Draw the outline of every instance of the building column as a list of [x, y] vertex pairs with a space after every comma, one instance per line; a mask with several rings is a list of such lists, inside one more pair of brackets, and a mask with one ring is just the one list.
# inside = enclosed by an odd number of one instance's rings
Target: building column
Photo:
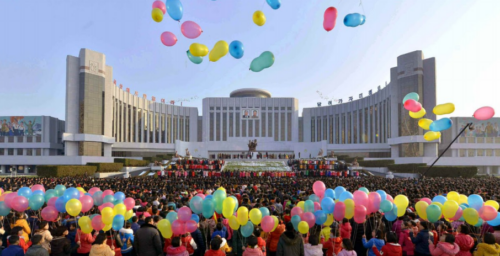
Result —
[[24, 174], [28, 174], [29, 173], [29, 169], [28, 168], [30, 167], [25, 165], [23, 171], [24, 169]]
[[496, 169], [495, 175], [496, 173], [496, 175], [500, 175], [500, 166], [497, 166]]
[[3, 165], [1, 165], [0, 168], [0, 173], [5, 173], [6, 171], [6, 167]]
[[111, 144], [103, 144], [104, 148], [104, 157], [111, 157], [112, 155], [112, 153]]
[[485, 167], [486, 169], [486, 174], [489, 175], [491, 174], [491, 166], [487, 166]]

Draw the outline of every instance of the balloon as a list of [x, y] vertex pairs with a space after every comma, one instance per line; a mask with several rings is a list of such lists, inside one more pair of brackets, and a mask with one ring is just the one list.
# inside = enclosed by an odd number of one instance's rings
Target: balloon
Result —
[[364, 223], [366, 216], [367, 210], [366, 212], [366, 207], [362, 205], [356, 205], [354, 211], [354, 221], [359, 224], [360, 224]]
[[304, 201], [300, 201], [297, 203], [297, 207], [299, 207], [303, 210], [304, 210], [304, 206], [305, 202]]
[[327, 214], [326, 212], [322, 210], [319, 210], [314, 213], [315, 219], [315, 223], [319, 225], [321, 225], [325, 223], [327, 219]]
[[164, 1], [158, 0], [154, 2], [152, 6], [153, 9], [156, 8], [160, 9], [164, 15], [166, 12], [166, 8], [165, 3], [162, 2]]
[[123, 202], [126, 207], [127, 210], [130, 210], [134, 208], [135, 204], [135, 200], [133, 198], [129, 197], [125, 199], [124, 202]]
[[470, 207], [476, 209], [478, 212], [483, 206], [484, 202], [482, 197], [481, 196], [476, 194], [471, 194], [473, 195], [469, 195], [468, 200], [469, 205]]
[[97, 191], [92, 195], [93, 201], [94, 199], [94, 204], [95, 206], [99, 206], [103, 204], [103, 195], [102, 197], [103, 192], [101, 191]]
[[[13, 209], [19, 212], [24, 212], [29, 206], [29, 202], [27, 198], [22, 196], [17, 196], [15, 197], [14, 197], [12, 202], [11, 204]], [[30, 191], [31, 193], [31, 190]]]
[[442, 213], [444, 217], [449, 219], [454, 217], [458, 208], [460, 208], [457, 202], [456, 201], [448, 200], [450, 201], [446, 201], [443, 205], [443, 213]]
[[420, 111], [416, 112], [409, 111], [410, 118], [411, 117], [415, 119], [417, 119], [421, 118], [426, 115], [426, 110], [422, 107]]
[[500, 224], [500, 213], [497, 213], [497, 217], [496, 215], [495, 219], [488, 221], [486, 222], [491, 226], [499, 226]]
[[429, 205], [427, 202], [423, 201], [418, 201], [415, 206], [418, 216], [425, 220], [427, 220], [427, 212], [426, 210]]
[[449, 129], [452, 125], [452, 120], [449, 118], [442, 118], [431, 123], [431, 124], [429, 127], [430, 130], [433, 131], [437, 132]]
[[324, 20], [323, 25], [324, 29], [328, 32], [332, 30], [335, 27], [336, 23], [337, 13], [337, 9], [334, 7], [328, 7], [325, 11], [324, 16]]
[[452, 191], [447, 194], [447, 198], [448, 200], [452, 200], [456, 202], [459, 202], [459, 193], [454, 191]]
[[190, 220], [185, 223], [185, 225], [186, 231], [190, 233], [193, 232], [195, 232], [198, 228], [198, 224], [197, 222], [193, 220]]
[[357, 190], [362, 191], [367, 194], [369, 193], [369, 191], [366, 187], [362, 187]]
[[178, 219], [183, 222], [186, 222], [190, 220], [192, 213], [191, 209], [188, 207], [184, 206], [179, 209], [177, 215], [178, 213]]
[[350, 219], [354, 217], [354, 208], [355, 204], [353, 200], [351, 199], [347, 199], [344, 201], [345, 207], [345, 218]]
[[382, 201], [387, 199], [387, 193], [385, 191], [381, 190], [377, 190], [376, 193], [378, 193], [381, 197], [381, 199]]
[[159, 221], [157, 225], [158, 229], [161, 233], [164, 238], [169, 239], [171, 236], [172, 238], [172, 229], [171, 224], [167, 219], [163, 219]]
[[493, 200], [489, 200], [485, 202], [485, 205], [488, 205], [494, 207], [498, 212], [499, 208], [499, 203]]
[[440, 219], [441, 215], [441, 209], [439, 206], [432, 204], [428, 206], [426, 210], [427, 216], [427, 220], [428, 218], [429, 222], [436, 222]]
[[223, 205], [224, 200], [225, 200], [227, 195], [226, 194], [225, 190], [220, 190], [220, 189], [216, 191], [215, 191], [213, 195], [214, 195], [215, 209], [216, 212], [220, 214], [222, 213]]
[[76, 216], [81, 213], [82, 207], [82, 206], [81, 202], [77, 199], [70, 199], [66, 204], [66, 210], [70, 216]]
[[76, 189], [80, 192], [86, 193], [86, 191], [81, 187], [77, 187]]
[[182, 19], [183, 13], [183, 8], [182, 4], [180, 0], [167, 0], [166, 3], [167, 12], [171, 18], [177, 21], [179, 21]]
[[267, 0], [268, 5], [273, 9], [276, 10], [280, 8], [281, 4], [281, 0]]
[[433, 202], [438, 202], [442, 204], [444, 204], [448, 199], [446, 197], [439, 195], [437, 196], [435, 196], [432, 201]]
[[197, 214], [192, 214], [190, 220], [192, 220], [196, 222], [197, 223], [199, 223], [200, 218], [199, 217]]
[[262, 207], [258, 209], [261, 211], [263, 217], [270, 216], [270, 213], [268, 208], [266, 207]]
[[115, 200], [113, 195], [107, 195], [103, 197], [103, 203], [114, 203]]
[[433, 201], [429, 198], [421, 198], [420, 201], [423, 201], [429, 204], [433, 203], [431, 202]]
[[190, 39], [194, 39], [200, 36], [203, 31], [202, 30], [200, 26], [196, 23], [192, 21], [185, 21], [181, 26], [181, 31], [184, 36]]
[[27, 198], [31, 197], [32, 193], [32, 190], [30, 188], [26, 187], [23, 187], [19, 189], [17, 193], [18, 196], [22, 196], [26, 198]]
[[265, 24], [266, 20], [266, 18], [263, 12], [259, 10], [259, 11], [254, 12], [253, 17], [253, 21], [256, 25], [261, 26], [263, 26]]
[[216, 43], [211, 51], [210, 50], [209, 56], [209, 60], [213, 62], [215, 62], [226, 55], [229, 51], [229, 46], [226, 41], [221, 40]]
[[497, 214], [497, 212], [493, 206], [485, 205], [478, 211], [479, 216], [485, 221], [490, 221], [496, 218]]
[[207, 55], [209, 51], [208, 50], [207, 46], [198, 43], [194, 43], [190, 45], [189, 50], [192, 55], [196, 57], [203, 57]]
[[82, 205], [82, 207], [81, 211], [85, 213], [89, 211], [94, 205], [94, 203], [92, 197], [87, 195], [84, 195], [79, 199]]
[[404, 105], [407, 100], [411, 99], [418, 102], [419, 100], [419, 94], [415, 92], [411, 92], [407, 94], [403, 99], [402, 104]]
[[127, 210], [125, 205], [121, 203], [119, 204], [114, 205], [114, 206], [113, 210], [115, 215], [120, 215], [124, 216]]
[[430, 128], [428, 127], [432, 124], [433, 120], [429, 119], [420, 119], [418, 122], [419, 127], [425, 130], [429, 130]]
[[54, 206], [55, 208], [55, 204], [58, 198], [59, 197], [54, 197], [52, 198], [47, 202], [47, 206]]
[[96, 187], [91, 188], [88, 192], [88, 193], [92, 194], [90, 195], [93, 196], [95, 192], [100, 191], [101, 191], [100, 188]]
[[31, 190], [32, 192], [39, 191], [45, 192], [45, 190], [44, 186], [40, 184], [35, 184], [37, 185], [33, 185], [31, 188]]
[[329, 188], [330, 189], [326, 189], [325, 194], [324, 196], [327, 197], [334, 199], [335, 199], [335, 192], [334, 190]]
[[314, 211], [317, 211], [322, 209], [320, 203], [318, 202], [314, 202]]
[[459, 197], [459, 202], [457, 203], [461, 204], [464, 203], [464, 204], [468, 204], [468, 197], [466, 195], [460, 194]]
[[274, 216], [270, 216], [274, 219], [274, 223], [275, 223], [272, 231], [270, 232], [272, 232], [278, 227], [279, 223], [279, 221], [277, 217], [273, 215]]
[[32, 210], [38, 210], [44, 205], [45, 201], [43, 196], [38, 194], [34, 194], [29, 200], [29, 208]]
[[[179, 213], [175, 212], [171, 211], [173, 212], [169, 212], [166, 217], [167, 221], [168, 219], [170, 223], [172, 223], [176, 220], [178, 219], [178, 214]], [[212, 214], [213, 216], [213, 213]]]
[[235, 204], [234, 210], [232, 211], [236, 212], [239, 207], [238, 200], [235, 196], [229, 196], [229, 198], [232, 198]]
[[424, 134], [424, 139], [427, 141], [432, 141], [440, 138], [441, 137], [441, 133], [439, 132], [429, 131]]
[[64, 198], [65, 197], [60, 197], [56, 200], [55, 204], [55, 208], [56, 208], [58, 212], [65, 213], [66, 211], [66, 202]]
[[344, 19], [343, 21], [345, 26], [352, 27], [356, 27], [360, 25], [363, 25], [365, 21], [365, 16], [358, 13], [354, 13], [350, 14], [347, 14]]
[[112, 226], [112, 224], [106, 224], [103, 228], [102, 230], [105, 232], [111, 230]]
[[274, 219], [270, 216], [266, 216], [262, 218], [261, 226], [263, 231], [266, 232], [270, 232], [274, 227]]
[[128, 220], [134, 216], [134, 214], [133, 210], [127, 210], [124, 216], [126, 221], [127, 220]]
[[215, 209], [215, 205], [213, 199], [206, 197], [202, 202], [202, 215], [206, 218], [210, 218], [213, 216]]
[[195, 196], [190, 200], [189, 205], [192, 211], [197, 214], [201, 214], [203, 209], [203, 205], [202, 204], [203, 200], [202, 198], [198, 196]]
[[152, 11], [151, 15], [153, 20], [156, 22], [161, 22], [163, 19], [163, 14], [162, 10], [158, 8], [154, 8]]
[[479, 220], [479, 215], [477, 211], [473, 208], [468, 208], [464, 210], [463, 211], [463, 217], [468, 224], [473, 225], [477, 224]]
[[392, 210], [393, 209], [393, 205], [390, 201], [386, 200], [382, 200], [380, 204], [380, 210], [382, 210], [382, 212], [387, 212]]
[[397, 218], [398, 208], [394, 203], [393, 206], [393, 210], [385, 213], [384, 216], [387, 219], [385, 220], [391, 221], [395, 221]]
[[253, 224], [256, 225], [260, 224], [260, 223], [262, 219], [262, 214], [259, 209], [255, 208], [250, 211], [249, 216], [250, 219]]
[[229, 52], [233, 58], [240, 59], [244, 54], [244, 49], [243, 45], [240, 41], [236, 40], [232, 42], [231, 42], [229, 46]]
[[463, 211], [461, 207], [458, 207], [458, 208], [455, 214], [452, 218], [449, 219], [451, 220], [458, 220], [462, 217]]
[[306, 221], [311, 227], [314, 226], [315, 222], [315, 217], [313, 213], [311, 212], [304, 212], [306, 213], [302, 214], [301, 219], [302, 221]]
[[126, 199], [124, 198], [126, 198], [124, 193], [122, 192], [118, 192], [114, 194], [114, 196], [115, 200], [118, 200], [122, 201]]
[[294, 227], [294, 229], [298, 230], [298, 225], [301, 221], [301, 220], [300, 216], [296, 215], [297, 216], [293, 216], [291, 219], [291, 221]]
[[43, 198], [45, 196], [45, 192], [44, 192], [40, 190], [35, 190], [37, 191], [33, 191], [32, 196], [35, 195], [41, 195]]
[[473, 115], [475, 119], [483, 121], [491, 119], [495, 114], [495, 112], [493, 108], [491, 107], [481, 107], [475, 111]]
[[348, 199], [353, 199], [353, 194], [348, 191], [346, 191], [342, 193], [338, 199], [339, 199], [339, 201], [343, 202]]
[[328, 226], [332, 225], [334, 221], [333, 214], [328, 214], [327, 217], [327, 219], [325, 223], [324, 222], [324, 226]]
[[181, 235], [186, 233], [185, 225], [182, 221], [178, 220], [176, 220], [171, 224], [172, 230], [174, 235]]
[[80, 197], [80, 193], [76, 188], [72, 187], [71, 187], [67, 189], [66, 190], [63, 195], [63, 196], [66, 202], [72, 199], [77, 199], [77, 201]]
[[114, 204], [110, 202], [106, 202], [108, 203], [103, 203], [102, 205], [98, 207], [99, 211], [103, 211], [101, 210], [104, 209], [106, 207], [114, 208]]
[[[52, 206], [48, 206], [44, 208], [43, 208], [41, 212], [42, 219], [48, 221], [54, 221], [56, 220], [58, 216], [58, 212], [56, 208]], [[3, 214], [0, 214], [0, 215], [4, 216], [3, 213], [5, 212], [2, 212], [4, 204], [3, 205], [1, 201], [0, 203], [0, 212]]]
[[107, 225], [108, 225], [112, 224], [114, 215], [114, 212], [112, 208], [110, 207], [106, 207], [101, 211], [102, 221], [103, 223]]
[[335, 206], [334, 200], [333, 199], [329, 197], [325, 197], [321, 202], [321, 206], [324, 211], [326, 211], [326, 213], [332, 214], [334, 210]]
[[433, 113], [437, 115], [441, 115], [450, 114], [454, 112], [455, 108], [454, 104], [452, 103], [445, 103], [447, 104], [442, 104], [438, 105], [433, 108]]
[[45, 200], [46, 204], [51, 198], [57, 197], [57, 191], [54, 190], [54, 189], [50, 189], [46, 191], [45, 194]]
[[245, 207], [243, 206], [239, 208], [237, 212], [237, 218], [238, 222], [241, 226], [245, 226], [247, 224], [248, 220], [248, 209]]
[[67, 188], [63, 185], [59, 185], [61, 184], [58, 185], [53, 189], [57, 192], [57, 196], [62, 196], [64, 193], [66, 189]]
[[254, 72], [259, 72], [266, 68], [267, 68], [271, 67], [274, 63], [274, 54], [269, 51], [265, 51], [258, 57], [254, 59], [251, 63], [250, 70]]
[[[382, 200], [380, 196], [381, 195], [376, 192], [370, 192], [368, 195], [367, 211], [369, 213], [375, 212], [379, 210], [380, 208], [380, 204]], [[387, 199], [387, 196], [386, 197]]]
[[237, 219], [236, 216], [233, 215], [228, 218], [229, 226], [234, 230], [238, 230], [240, 226], [240, 224], [239, 224]]
[[166, 46], [171, 46], [175, 45], [177, 41], [178, 41], [176, 35], [171, 32], [170, 32], [167, 31], [162, 33], [160, 38], [162, 43]]
[[345, 202], [337, 202], [335, 206], [334, 213], [333, 211], [334, 219], [338, 221], [342, 221], [344, 219], [346, 207], [344, 203]]
[[353, 192], [353, 199], [355, 203], [355, 205], [359, 205], [366, 206], [368, 203], [368, 193], [367, 195], [364, 191], [358, 190]]
[[195, 64], [199, 64], [202, 63], [203, 59], [202, 57], [197, 57], [193, 56], [189, 50], [186, 52], [189, 59], [189, 60]]
[[336, 187], [334, 191], [335, 193], [334, 192], [335, 198], [333, 199], [338, 199], [338, 196], [339, 198], [341, 194], [347, 190], [343, 187], [341, 186], [337, 186], [339, 187]]
[[114, 216], [112, 224], [112, 229], [116, 231], [118, 231], [123, 228], [124, 222], [124, 216], [119, 214]]
[[304, 204], [304, 212], [313, 212], [314, 210], [314, 202], [310, 200], [306, 200]]
[[320, 202], [320, 198], [315, 194], [313, 194], [309, 196], [309, 200], [313, 201], [314, 202]]
[[408, 99], [404, 104], [404, 108], [409, 111], [415, 112], [419, 112], [422, 108], [422, 105], [418, 102], [412, 99]]
[[313, 185], [313, 190], [315, 194], [319, 197], [323, 197], [325, 192], [326, 188], [325, 184], [321, 181], [315, 181]]
[[300, 216], [302, 215], [304, 211], [299, 207], [297, 206], [295, 207], [293, 207], [291, 211], [291, 215], [292, 217], [297, 215]]
[[303, 221], [301, 221], [300, 223], [299, 221], [298, 227], [298, 231], [302, 234], [307, 234], [309, 232], [309, 228], [310, 226], [307, 222]]
[[253, 226], [252, 222], [248, 222], [244, 225], [242, 225], [240, 231], [244, 238], [248, 237], [252, 235], [254, 230], [254, 224]]
[[397, 216], [400, 217], [404, 215], [409, 204], [409, 201], [407, 197], [403, 195], [398, 195], [394, 200], [394, 202], [396, 205], [398, 209], [398, 211]]

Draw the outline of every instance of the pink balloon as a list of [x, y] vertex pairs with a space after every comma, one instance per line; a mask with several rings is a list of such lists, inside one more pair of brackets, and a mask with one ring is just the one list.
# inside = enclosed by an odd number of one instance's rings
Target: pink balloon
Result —
[[114, 204], [110, 202], [106, 202], [108, 203], [103, 203], [102, 205], [98, 207], [99, 211], [103, 211], [101, 210], [105, 208], [105, 207], [109, 207], [113, 209], [114, 208]]
[[84, 196], [86, 194], [84, 192], [80, 191], [79, 190], [80, 196], [80, 198]]
[[79, 199], [82, 205], [82, 210], [80, 211], [84, 213], [90, 210], [94, 206], [94, 202], [92, 197], [87, 195], [84, 195], [79, 198], [81, 199]]
[[190, 39], [194, 39], [200, 36], [203, 31], [202, 30], [200, 26], [196, 23], [192, 21], [185, 21], [181, 26], [181, 31], [184, 36]]
[[365, 220], [366, 215], [367, 211], [365, 206], [359, 205], [355, 205], [354, 214], [354, 221], [359, 224], [362, 224]]
[[419, 200], [422, 201], [423, 201], [429, 204], [429, 206], [432, 202], [433, 201], [429, 198], [423, 198]]
[[29, 207], [29, 203], [28, 199], [22, 196], [17, 196], [13, 198], [12, 205], [12, 209], [17, 210], [15, 211], [23, 212]]
[[33, 192], [39, 190], [44, 192], [45, 194], [45, 189], [43, 185], [39, 184], [37, 184], [33, 186], [32, 185], [31, 189]]
[[178, 219], [183, 222], [186, 222], [190, 220], [191, 218], [192, 212], [190, 208], [185, 206], [183, 207], [181, 207], [178, 211]]
[[273, 217], [272, 219], [272, 216], [265, 216], [264, 218], [263, 216], [261, 223], [261, 227], [264, 232], [271, 232], [274, 227], [274, 223], [275, 224]]
[[198, 196], [202, 198], [203, 199], [205, 199], [206, 196], [204, 194], [200, 193], [199, 193], [195, 196]]
[[308, 223], [309, 227], [313, 227], [315, 224], [315, 217], [313, 213], [311, 212], [306, 212], [301, 215], [301, 220], [306, 221]]
[[185, 224], [181, 221], [178, 219], [179, 220], [175, 220], [171, 225], [172, 230], [174, 235], [181, 235], [186, 233]]
[[324, 19], [323, 26], [325, 30], [329, 32], [330, 31], [335, 27], [336, 23], [337, 13], [337, 9], [334, 7], [330, 7], [326, 9], [324, 15]]
[[353, 199], [355, 203], [356, 206], [359, 205], [365, 206], [366, 207], [368, 203], [368, 194], [365, 193], [365, 192], [358, 190], [353, 193]]
[[325, 184], [321, 181], [315, 181], [313, 185], [313, 190], [315, 194], [319, 197], [323, 197], [325, 192], [326, 188]]
[[462, 217], [463, 211], [461, 207], [458, 207], [458, 208], [457, 212], [456, 212], [454, 217], [450, 218], [452, 220], [458, 220]]
[[418, 112], [422, 109], [422, 105], [418, 102], [412, 99], [408, 99], [404, 104], [404, 108], [409, 111], [414, 112]]
[[368, 204], [367, 211], [370, 213], [378, 211], [380, 208], [381, 198], [380, 194], [379, 194], [375, 192], [370, 192], [368, 196]]
[[12, 204], [15, 197], [17, 197], [17, 193], [10, 193], [6, 195], [5, 194], [4, 201], [4, 202], [7, 207], [12, 209], [13, 208]]
[[173, 33], [169, 32], [163, 32], [161, 35], [161, 42], [166, 46], [172, 46], [176, 44], [177, 40], [177, 38]]
[[393, 203], [394, 203], [394, 200], [392, 196], [388, 194], [387, 193], [386, 200], [387, 200]]
[[296, 206], [294, 207], [293, 207], [291, 211], [291, 215], [292, 217], [296, 215], [297, 215], [301, 216], [303, 213], [303, 212], [302, 208], [301, 208], [297, 206]]
[[333, 214], [334, 215], [334, 219], [338, 221], [342, 221], [344, 219], [345, 213], [345, 207], [346, 209], [344, 202], [337, 202], [335, 205], [334, 211]]
[[497, 212], [495, 208], [489, 205], [484, 205], [478, 212], [480, 217], [485, 221], [490, 221], [496, 218], [497, 216]]
[[482, 121], [491, 119], [495, 114], [495, 112], [493, 108], [491, 107], [481, 107], [474, 112], [474, 118], [478, 120], [482, 120]]
[[135, 200], [133, 198], [129, 197], [124, 200], [124, 205], [125, 205], [127, 210], [129, 210], [133, 209], [133, 208], [135, 205]]
[[190, 220], [186, 222], [185, 227], [186, 231], [190, 233], [196, 231], [198, 227], [198, 225], [195, 220]]
[[164, 15], [166, 12], [166, 6], [164, 2], [159, 0], [158, 0], [154, 2], [152, 6], [153, 9], [158, 8], [163, 12]]
[[102, 198], [104, 198], [108, 195], [114, 195], [114, 192], [113, 191], [108, 189], [109, 190], [105, 190], [102, 194]]
[[100, 215], [98, 215], [91, 219], [91, 225], [94, 230], [99, 231], [103, 229], [105, 225], [102, 221], [102, 216]]
[[41, 212], [42, 219], [48, 221], [54, 221], [56, 220], [58, 216], [58, 212], [57, 209], [53, 206], [48, 206], [44, 208], [43, 208]]
[[100, 188], [94, 187], [92, 188], [87, 192], [92, 195], [96, 192], [99, 191], [101, 191]]
[[316, 211], [321, 210], [321, 206], [319, 202], [314, 202], [314, 211]]
[[52, 199], [51, 197], [47, 203], [48, 206], [54, 206], [55, 208], [55, 202], [57, 201], [58, 197], [52, 197]]

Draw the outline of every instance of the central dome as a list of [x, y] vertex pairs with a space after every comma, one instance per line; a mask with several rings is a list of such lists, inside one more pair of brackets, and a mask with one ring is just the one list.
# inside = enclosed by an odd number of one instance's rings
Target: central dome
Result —
[[271, 98], [271, 94], [269, 91], [261, 89], [255, 88], [242, 88], [244, 89], [239, 89], [231, 92], [230, 95], [231, 98], [244, 98], [248, 97], [265, 98]]

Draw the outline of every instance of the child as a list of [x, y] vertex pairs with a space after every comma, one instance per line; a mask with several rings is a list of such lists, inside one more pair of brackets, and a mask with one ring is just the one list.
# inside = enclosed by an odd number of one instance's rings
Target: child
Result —
[[9, 235], [8, 242], [9, 246], [5, 249], [2, 252], [1, 256], [25, 256], [23, 248], [19, 246], [19, 236], [15, 235], [11, 235], [10, 237]]
[[262, 250], [258, 247], [258, 241], [257, 237], [253, 236], [251, 236], [247, 238], [247, 247], [245, 250], [242, 255], [245, 256], [263, 256]]
[[262, 238], [261, 234], [261, 230], [258, 228], [257, 227], [254, 231], [254, 236], [258, 237], [257, 238], [257, 245], [261, 250], [263, 254], [263, 256], [266, 256], [266, 241]]
[[75, 247], [76, 245], [76, 239], [75, 241], [77, 231], [76, 228], [76, 224], [75, 222], [71, 222], [68, 226], [68, 233], [67, 237], [71, 242], [71, 247]]
[[225, 253], [220, 250], [221, 239], [213, 239], [210, 244], [210, 250], [207, 250], [204, 255], [205, 256], [225, 256]]
[[395, 233], [394, 232], [390, 232], [386, 234], [386, 238], [385, 239], [387, 243], [387, 244], [383, 246], [380, 252], [379, 251], [375, 245], [375, 243], [372, 248], [372, 249], [376, 256], [382, 256], [380, 255], [389, 256], [402, 256], [402, 250], [401, 246], [397, 243], [397, 237]]
[[49, 256], [49, 254], [47, 250], [41, 245], [42, 239], [43, 241], [43, 236], [41, 235], [34, 235], [31, 240], [32, 246], [27, 250], [26, 255], [27, 256]]
[[406, 221], [402, 222], [402, 228], [399, 239], [399, 243], [401, 246], [403, 251], [403, 255], [406, 256], [413, 256], [415, 247], [411, 240], [410, 236], [410, 232], [414, 232], [411, 230], [411, 224], [409, 221]]
[[227, 240], [223, 238], [222, 238], [218, 235], [214, 237], [216, 238], [214, 239], [216, 239], [220, 242], [219, 249], [220, 250], [225, 253], [228, 253], [232, 251], [232, 248], [227, 244]]
[[[26, 252], [29, 247], [29, 246], [25, 241], [24, 237], [23, 236], [23, 228], [18, 226], [11, 228], [11, 235], [6, 239], [9, 239], [10, 236], [17, 236], [19, 241], [18, 245], [22, 248], [24, 253], [26, 253]], [[10, 241], [8, 240], [7, 245], [10, 246]]]
[[182, 235], [181, 240], [182, 244], [185, 246], [187, 251], [188, 251], [189, 255], [193, 255], [194, 251], [197, 249], [197, 245], [194, 240], [191, 236], [190, 233], [187, 233]]
[[342, 242], [342, 249], [337, 256], [357, 256], [356, 251], [355, 253], [354, 248], [350, 239], [343, 239]]
[[432, 240], [429, 240], [429, 250], [432, 256], [453, 256], [459, 253], [460, 252], [460, 248], [455, 242], [455, 238], [454, 236], [450, 234], [446, 234], [445, 236], [441, 236], [440, 241], [436, 246], [432, 243]]
[[304, 256], [323, 256], [323, 250], [322, 252], [323, 245], [321, 244], [319, 244], [319, 240], [318, 235], [311, 235], [309, 238], [309, 243], [306, 243], [304, 246]]
[[173, 237], [171, 241], [171, 245], [167, 248], [167, 256], [188, 256], [189, 254], [185, 246], [181, 245], [181, 238], [179, 237]]
[[287, 223], [291, 221], [291, 218], [290, 211], [291, 210], [287, 209], [286, 208], [285, 213], [283, 217], [284, 222]]
[[342, 239], [339, 235], [339, 230], [335, 227], [331, 230], [336, 233], [330, 233], [326, 240], [323, 243], [323, 250], [327, 252], [325, 254], [326, 256], [330, 256], [337, 255], [342, 249]]
[[364, 247], [368, 249], [369, 249], [368, 254], [368, 256], [376, 256], [372, 248], [373, 247], [375, 246], [378, 250], [381, 250], [383, 245], [385, 244], [383, 239], [381, 238], [382, 236], [382, 231], [380, 230], [375, 230], [373, 231], [372, 232], [372, 237], [367, 243], [366, 239], [366, 235], [363, 235], [362, 238], [362, 242]]
[[348, 220], [349, 219], [344, 218], [342, 222], [340, 233], [340, 235], [342, 238], [343, 239], [350, 239], [351, 237], [352, 228]]

